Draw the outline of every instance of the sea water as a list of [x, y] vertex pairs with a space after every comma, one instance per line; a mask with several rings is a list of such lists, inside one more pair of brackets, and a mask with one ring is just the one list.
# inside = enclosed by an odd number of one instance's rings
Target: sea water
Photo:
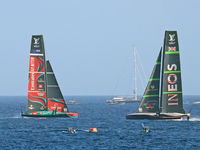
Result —
[[[140, 103], [131, 103], [123, 105], [106, 105], [106, 100], [112, 98], [109, 96], [73, 96], [74, 100], [83, 104], [81, 105], [68, 105], [70, 112], [79, 113], [79, 118], [20, 118], [20, 109], [22, 109], [25, 113], [27, 105], [27, 96], [0, 96], [0, 149], [69, 149], [127, 149], [194, 149], [200, 149], [200, 104], [195, 104], [191, 103], [199, 99], [200, 99], [200, 96], [184, 96], [184, 102], [189, 102], [189, 104], [184, 104], [184, 108], [188, 113], [191, 109], [191, 117], [189, 122], [186, 118], [181, 120], [159, 120], [161, 121], [153, 120], [126, 120], [126, 114], [135, 113]], [[154, 132], [148, 133], [142, 133], [142, 123], [150, 128]], [[72, 127], [76, 129], [78, 133], [62, 133], [62, 131], [67, 131], [68, 127]], [[98, 132], [94, 133], [87, 132], [90, 128], [97, 127]], [[66, 96], [65, 99], [67, 101], [71, 100], [71, 96]]]

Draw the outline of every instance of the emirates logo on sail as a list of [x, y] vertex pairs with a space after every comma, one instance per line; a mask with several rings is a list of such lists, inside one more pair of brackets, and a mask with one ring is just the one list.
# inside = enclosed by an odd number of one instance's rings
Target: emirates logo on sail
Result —
[[34, 77], [35, 79], [34, 68], [34, 57], [30, 57], [30, 75], [31, 81], [30, 79], [31, 85], [31, 90], [35, 90], [35, 82], [34, 84], [35, 80]]
[[[168, 88], [167, 86], [168, 92], [177, 92], [177, 86], [176, 82], [177, 84], [177, 79], [178, 79], [176, 74], [172, 73], [170, 73], [167, 78], [168, 84]], [[178, 97], [177, 99], [178, 94], [168, 94], [168, 105], [178, 105]], [[171, 67], [168, 63], [167, 67], [168, 71], [175, 71], [177, 70], [177, 66], [176, 64], [172, 64]]]

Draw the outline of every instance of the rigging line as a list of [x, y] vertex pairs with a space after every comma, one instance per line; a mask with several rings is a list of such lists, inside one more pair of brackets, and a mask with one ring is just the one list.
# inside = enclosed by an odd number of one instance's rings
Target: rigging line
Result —
[[141, 76], [137, 65], [136, 64], [137, 71], [139, 75], [143, 88], [145, 91], [145, 89]]
[[120, 74], [120, 76], [115, 87], [113, 92], [112, 95], [113, 96], [117, 87], [122, 74], [122, 72], [123, 72], [129, 57], [132, 50], [130, 50], [130, 51], [127, 58], [122, 70]]
[[146, 82], [148, 82], [147, 78], [142, 65], [139, 55], [137, 51], [138, 50], [135, 50], [140, 63], [141, 67], [143, 71], [144, 77], [145, 75]]
[[127, 91], [127, 96], [128, 98], [129, 91], [132, 81], [133, 77], [132, 79], [133, 75], [133, 70], [132, 68], [131, 77]]

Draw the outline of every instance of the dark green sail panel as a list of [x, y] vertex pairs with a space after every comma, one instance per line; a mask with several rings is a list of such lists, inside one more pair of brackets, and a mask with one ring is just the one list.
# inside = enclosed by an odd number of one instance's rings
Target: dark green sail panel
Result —
[[141, 102], [137, 111], [137, 113], [157, 113], [159, 110], [159, 98], [160, 78], [161, 54], [162, 49], [161, 49], [157, 59], [156, 63], [154, 67], [151, 75], [147, 86], [142, 98]]
[[57, 112], [68, 112], [68, 109], [65, 102], [62, 94], [58, 84], [54, 73], [50, 63], [51, 62], [47, 61], [47, 89], [48, 93], [47, 94], [48, 106], [48, 110], [54, 111], [53, 110], [57, 109]]
[[164, 44], [162, 68], [162, 81], [161, 86], [162, 84], [161, 91], [161, 106], [160, 104], [161, 109], [161, 113], [172, 113], [176, 112], [179, 113], [185, 113], [185, 111], [183, 108], [182, 88], [181, 75], [181, 68], [180, 63], [179, 48], [177, 32], [175, 31], [166, 31], [165, 33]]
[[46, 91], [46, 74], [45, 63], [46, 65], [45, 55], [44, 44], [43, 35], [34, 35], [32, 36], [30, 53], [29, 62], [29, 72], [28, 91], [28, 98], [27, 113], [31, 113], [37, 111], [43, 111], [47, 110]]

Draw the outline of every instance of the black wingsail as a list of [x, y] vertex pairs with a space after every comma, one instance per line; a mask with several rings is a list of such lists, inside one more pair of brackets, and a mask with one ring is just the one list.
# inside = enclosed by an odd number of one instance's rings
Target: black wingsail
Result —
[[162, 47], [161, 49], [156, 62], [151, 75], [147, 86], [142, 98], [141, 102], [137, 111], [137, 113], [155, 113], [159, 111], [159, 97], [160, 79], [160, 73], [161, 59], [161, 55]]
[[44, 44], [43, 35], [34, 35], [32, 36], [30, 53], [29, 64], [29, 72], [28, 91], [28, 98], [27, 109], [27, 113], [31, 113], [37, 111], [43, 111], [47, 110], [46, 99], [46, 75], [45, 62], [46, 64], [45, 55]]
[[161, 109], [161, 113], [172, 113], [176, 112], [179, 113], [184, 113], [185, 115], [185, 111], [183, 108], [182, 88], [181, 75], [181, 69], [180, 62], [179, 49], [177, 32], [175, 31], [167, 31], [165, 32], [164, 45], [163, 56], [162, 69], [162, 73], [161, 102], [161, 106], [160, 104]]
[[58, 84], [54, 73], [52, 69], [51, 65], [49, 61], [47, 61], [47, 92], [48, 90], [47, 94], [48, 106], [48, 110], [51, 110], [52, 111], [56, 109], [58, 113], [59, 112], [68, 112], [68, 109], [65, 102], [62, 94]]

